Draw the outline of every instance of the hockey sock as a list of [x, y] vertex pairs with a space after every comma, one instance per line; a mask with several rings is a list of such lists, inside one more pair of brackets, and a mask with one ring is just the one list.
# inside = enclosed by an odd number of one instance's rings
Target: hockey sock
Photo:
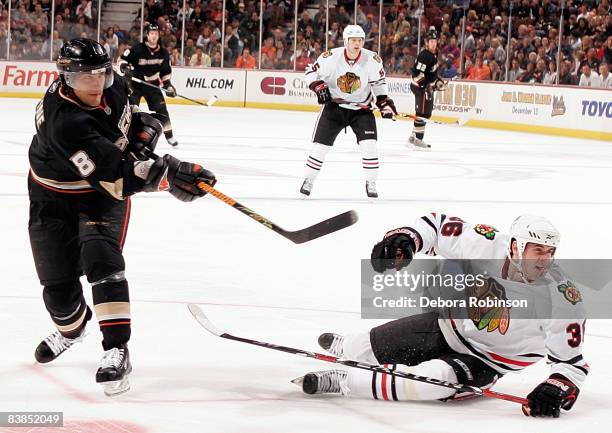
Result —
[[348, 334], [344, 336], [344, 340], [342, 346], [343, 358], [373, 364], [379, 364], [373, 352], [370, 341], [370, 330], [364, 332]]
[[359, 142], [361, 150], [362, 156], [362, 163], [366, 180], [376, 180], [378, 175], [379, 161], [378, 159], [377, 144], [376, 140], [364, 140]]
[[305, 177], [314, 180], [320, 172], [326, 156], [331, 149], [331, 146], [324, 145], [319, 143], [314, 143], [313, 147], [310, 152], [306, 162], [306, 168]]
[[415, 120], [414, 123], [413, 132], [418, 139], [421, 140], [424, 138], [425, 128], [425, 122], [421, 120]]
[[[454, 395], [455, 389], [443, 387], [422, 382], [399, 378], [382, 373], [375, 373], [358, 369], [349, 369], [347, 379], [348, 395], [354, 397], [361, 397], [395, 401], [418, 400], [436, 400], [448, 398]], [[458, 382], [457, 378], [451, 366], [442, 360], [432, 359], [411, 367], [403, 365], [397, 365], [397, 370], [406, 372], [421, 376], [434, 378], [454, 383]], [[384, 367], [389, 368], [396, 367], [385, 363]]]

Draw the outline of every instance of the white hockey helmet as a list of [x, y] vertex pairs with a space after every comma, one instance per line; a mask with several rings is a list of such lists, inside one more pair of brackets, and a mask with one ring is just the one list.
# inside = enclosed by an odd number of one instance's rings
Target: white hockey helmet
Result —
[[556, 248], [560, 241], [560, 233], [549, 220], [543, 217], [533, 215], [525, 214], [516, 218], [512, 224], [509, 231], [510, 242], [508, 252], [508, 257], [512, 256], [512, 241], [516, 239], [518, 254], [517, 260], [521, 260], [527, 243], [532, 243], [544, 245]]
[[349, 38], [363, 38], [365, 42], [365, 33], [361, 26], [357, 25], [348, 25], [344, 28], [343, 35], [344, 47], [348, 46], [348, 42]]

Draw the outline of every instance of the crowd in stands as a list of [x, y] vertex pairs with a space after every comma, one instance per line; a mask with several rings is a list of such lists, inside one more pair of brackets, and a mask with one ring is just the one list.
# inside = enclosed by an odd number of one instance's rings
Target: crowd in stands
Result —
[[[612, 88], [612, 15], [611, 0], [569, 0], [565, 2], [561, 43], [559, 48], [559, 24], [561, 9], [558, 0], [471, 0], [466, 10], [457, 0], [425, 1], [425, 11], [419, 10], [419, 0], [388, 0], [383, 3], [382, 17], [379, 17], [379, 1], [361, 0], [355, 11], [354, 1], [330, 1], [329, 24], [324, 4], [316, 0], [299, 1], [296, 22], [294, 0], [263, 0], [263, 12], [260, 24], [260, 4], [255, 0], [226, 0], [225, 15], [222, 0], [189, 0], [183, 11], [177, 0], [146, 0], [144, 7], [131, 29], [126, 31], [114, 26], [102, 32], [100, 40], [115, 58], [125, 49], [139, 40], [141, 19], [158, 25], [161, 30], [161, 43], [171, 54], [172, 64], [194, 67], [223, 67], [303, 70], [326, 49], [342, 46], [342, 28], [356, 21], [366, 32], [366, 48], [380, 52], [388, 75], [409, 76], [417, 53], [420, 15], [422, 36], [432, 26], [439, 32], [440, 75], [447, 78], [458, 76], [467, 79], [552, 84], [558, 79], [560, 84]], [[57, 0], [53, 45], [49, 43], [50, 0], [13, 0], [11, 18], [12, 41], [10, 55], [11, 59], [48, 58], [50, 49], [57, 52], [63, 40], [78, 36], [95, 37], [96, 3], [89, 0]], [[6, 56], [7, 15], [6, 0], [0, 0], [0, 59]], [[185, 21], [184, 50], [182, 54], [183, 17]], [[465, 39], [462, 46], [463, 18], [465, 14]], [[511, 33], [507, 34], [511, 11]], [[261, 28], [263, 43], [259, 48]], [[560, 54], [560, 71], [556, 70]], [[226, 34], [222, 43], [223, 26]]]

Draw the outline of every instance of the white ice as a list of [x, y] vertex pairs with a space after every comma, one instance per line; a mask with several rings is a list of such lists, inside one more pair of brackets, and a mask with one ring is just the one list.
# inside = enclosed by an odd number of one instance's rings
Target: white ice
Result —
[[[179, 148], [171, 149], [162, 139], [157, 151], [200, 163], [217, 173], [218, 189], [288, 229], [301, 228], [349, 209], [357, 210], [361, 220], [354, 226], [306, 244], [295, 245], [210, 196], [187, 205], [164, 193], [136, 195], [125, 251], [131, 295], [133, 328], [131, 391], [116, 398], [106, 398], [93, 378], [101, 352], [99, 329], [91, 322], [87, 339], [48, 365], [34, 365], [33, 348], [54, 329], [43, 305], [28, 241], [27, 150], [34, 128], [34, 100], [1, 99], [0, 126], [0, 239], [2, 243], [0, 310], [0, 411], [64, 411], [65, 430], [32, 429], [28, 431], [113, 432], [256, 432], [266, 433], [326, 431], [437, 433], [480, 431], [518, 433], [609, 432], [612, 419], [611, 321], [588, 321], [584, 354], [592, 369], [574, 409], [557, 420], [525, 418], [516, 403], [487, 399], [458, 402], [397, 403], [326, 396], [314, 398], [305, 395], [289, 381], [309, 371], [334, 368], [329, 364], [224, 340], [206, 333], [191, 317], [185, 304], [198, 302], [218, 326], [239, 335], [317, 351], [316, 337], [322, 332], [367, 329], [381, 322], [360, 320], [360, 259], [368, 258], [373, 244], [389, 229], [406, 224], [426, 212], [439, 211], [505, 229], [517, 215], [530, 212], [550, 217], [563, 234], [558, 258], [610, 258], [612, 203], [608, 188], [612, 166], [612, 143], [460, 127], [428, 126], [426, 138], [434, 147], [431, 153], [414, 152], [406, 146], [411, 123], [378, 120], [381, 157], [378, 201], [366, 200], [359, 152], [351, 133], [342, 133], [324, 165], [310, 198], [302, 201], [298, 196], [316, 113], [191, 106], [170, 106]], [[493, 389], [523, 396], [548, 375], [543, 361], [517, 375], [505, 376]], [[86, 296], [91, 299], [90, 287], [84, 282]], [[0, 432], [23, 431], [0, 427]]]

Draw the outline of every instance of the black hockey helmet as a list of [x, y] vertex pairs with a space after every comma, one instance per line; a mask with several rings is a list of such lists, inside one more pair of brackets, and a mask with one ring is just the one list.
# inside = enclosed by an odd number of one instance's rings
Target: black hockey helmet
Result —
[[84, 38], [77, 38], [64, 43], [60, 50], [56, 65], [59, 72], [62, 83], [73, 88], [79, 89], [80, 84], [84, 84], [79, 78], [81, 77], [102, 74], [105, 76], [104, 88], [110, 87], [113, 83], [113, 72], [110, 57], [103, 47], [97, 42], [93, 40]]
[[425, 40], [427, 41], [433, 39], [437, 40], [438, 38], [438, 34], [435, 28], [432, 25], [425, 35]]
[[159, 26], [157, 24], [153, 24], [149, 23], [145, 26], [144, 32], [145, 36], [149, 34], [150, 32], [155, 31], [159, 32], [160, 30]]

